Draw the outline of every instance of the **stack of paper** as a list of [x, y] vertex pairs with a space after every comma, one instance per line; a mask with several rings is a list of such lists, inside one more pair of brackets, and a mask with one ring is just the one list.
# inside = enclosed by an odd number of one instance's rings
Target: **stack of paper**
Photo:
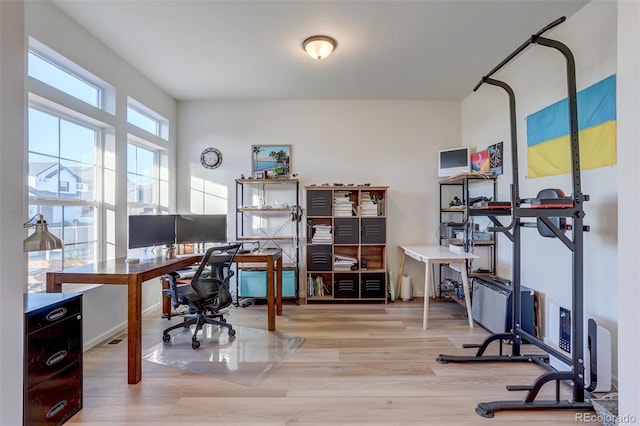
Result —
[[311, 244], [332, 244], [332, 239], [331, 232], [332, 228], [331, 225], [319, 224], [313, 226], [313, 234]]
[[353, 202], [349, 199], [350, 191], [334, 191], [334, 216], [353, 216]]
[[362, 191], [360, 197], [361, 197], [360, 206], [360, 216], [378, 216], [382, 214], [380, 210], [381, 205], [380, 207], [379, 203], [383, 200], [380, 200], [377, 202], [373, 199], [368, 191]]
[[351, 257], [340, 255], [334, 255], [334, 262], [333, 267], [334, 271], [351, 271], [353, 267], [357, 264], [357, 259]]

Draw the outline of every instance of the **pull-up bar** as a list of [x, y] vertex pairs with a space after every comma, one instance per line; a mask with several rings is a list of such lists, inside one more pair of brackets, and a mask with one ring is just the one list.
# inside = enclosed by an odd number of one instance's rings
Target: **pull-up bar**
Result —
[[535, 43], [535, 41], [540, 35], [564, 22], [567, 18], [563, 16], [549, 24], [544, 27], [535, 34], [533, 35], [506, 58], [495, 67], [477, 83], [473, 90], [475, 92], [486, 80], [514, 58], [531, 44]]

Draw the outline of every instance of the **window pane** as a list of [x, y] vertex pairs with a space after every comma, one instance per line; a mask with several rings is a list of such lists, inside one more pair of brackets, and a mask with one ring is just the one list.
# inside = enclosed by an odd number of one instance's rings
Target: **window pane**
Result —
[[159, 131], [158, 130], [159, 128], [158, 121], [150, 116], [139, 111], [129, 106], [127, 110], [127, 121], [132, 124], [146, 131], [155, 135], [158, 135]]
[[127, 171], [130, 173], [135, 173], [136, 171], [136, 165], [137, 161], [136, 159], [137, 147], [136, 145], [128, 144], [127, 147]]
[[96, 210], [94, 206], [64, 206], [64, 225], [65, 245], [73, 243], [93, 241], [96, 239], [94, 233], [96, 219]]
[[51, 250], [49, 251], [37, 251], [28, 253], [28, 261], [27, 265], [28, 271], [28, 275], [27, 279], [28, 283], [28, 292], [46, 292], [46, 273], [49, 272], [60, 271], [62, 268], [62, 250]]
[[167, 207], [169, 204], [169, 187], [168, 182], [164, 181], [160, 181], [159, 198], [159, 203], [161, 207]]
[[29, 151], [55, 156], [59, 156], [59, 146], [58, 142], [59, 126], [59, 122], [58, 118], [49, 114], [43, 112], [36, 109], [29, 108], [29, 125], [28, 129], [29, 141]]
[[155, 202], [155, 181], [152, 179], [140, 176], [129, 174], [128, 185], [128, 202], [143, 203], [151, 204]]
[[95, 164], [96, 139], [97, 133], [94, 129], [88, 128], [66, 120], [60, 120], [60, 145], [61, 157], [86, 163], [91, 165]]
[[143, 176], [151, 177], [152, 178], [156, 176], [155, 169], [155, 152], [138, 147], [137, 148], [137, 173]]
[[136, 176], [136, 182], [134, 200], [135, 202], [146, 203], [154, 203], [154, 185], [155, 187], [154, 180], [146, 177]]
[[58, 174], [59, 167], [58, 158], [54, 157], [39, 155], [31, 153], [29, 156], [29, 174], [28, 181], [30, 196], [43, 197], [49, 198], [52, 197], [58, 197], [59, 193]]
[[97, 212], [95, 206], [64, 206], [64, 222], [63, 231], [65, 247], [64, 248], [64, 265], [67, 267], [93, 262], [96, 260], [97, 238], [96, 215]]
[[75, 199], [94, 200], [94, 186], [95, 166], [90, 166], [81, 163], [69, 161], [61, 161], [60, 176], [60, 197]]
[[[28, 262], [27, 266], [28, 270], [28, 292], [44, 292], [46, 288], [46, 272], [61, 270], [63, 266], [62, 257], [62, 250], [51, 250], [49, 251], [36, 251], [28, 253]], [[61, 206], [51, 206], [29, 205], [29, 218], [41, 213], [48, 224], [48, 230], [57, 237], [62, 238], [62, 225], [63, 215]], [[28, 236], [35, 232], [35, 226], [28, 229]]]
[[[95, 223], [96, 211], [95, 206], [64, 206], [40, 205], [30, 204], [29, 209], [29, 217], [39, 214], [43, 215], [48, 224], [48, 231], [65, 241], [63, 250], [28, 252], [28, 286], [30, 292], [41, 292], [46, 290], [46, 272], [96, 262], [97, 236]], [[29, 236], [34, 232], [36, 228], [29, 228]]]
[[99, 107], [100, 91], [98, 88], [75, 76], [55, 65], [45, 60], [32, 52], [29, 52], [28, 59], [28, 75], [37, 79], [53, 87], [94, 106]]
[[137, 202], [136, 187], [137, 189], [137, 176], [133, 174], [129, 173], [128, 172], [127, 179], [127, 201], [130, 202]]
[[128, 146], [128, 191], [127, 196], [128, 202], [151, 203], [157, 203], [157, 198], [158, 185], [156, 160], [157, 156], [155, 152], [130, 143]]

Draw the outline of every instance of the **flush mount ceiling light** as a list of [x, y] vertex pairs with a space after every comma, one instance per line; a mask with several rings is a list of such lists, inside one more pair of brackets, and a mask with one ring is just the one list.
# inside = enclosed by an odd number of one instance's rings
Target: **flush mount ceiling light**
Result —
[[329, 56], [335, 49], [337, 45], [336, 40], [330, 37], [326, 36], [313, 36], [304, 40], [303, 45], [304, 50], [313, 58], [320, 60], [325, 58]]

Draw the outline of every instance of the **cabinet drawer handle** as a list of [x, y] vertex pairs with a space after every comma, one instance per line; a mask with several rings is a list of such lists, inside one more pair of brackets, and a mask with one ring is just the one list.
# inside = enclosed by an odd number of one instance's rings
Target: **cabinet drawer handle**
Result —
[[64, 400], [59, 402], [55, 405], [47, 412], [46, 417], [48, 419], [53, 417], [59, 413], [61, 411], [67, 406], [67, 400]]
[[47, 366], [51, 366], [56, 364], [62, 360], [67, 356], [68, 352], [65, 350], [61, 350], [53, 355], [47, 359], [46, 364]]
[[55, 321], [66, 315], [67, 311], [68, 310], [64, 307], [60, 307], [52, 311], [48, 314], [47, 313], [46, 319], [49, 321]]

